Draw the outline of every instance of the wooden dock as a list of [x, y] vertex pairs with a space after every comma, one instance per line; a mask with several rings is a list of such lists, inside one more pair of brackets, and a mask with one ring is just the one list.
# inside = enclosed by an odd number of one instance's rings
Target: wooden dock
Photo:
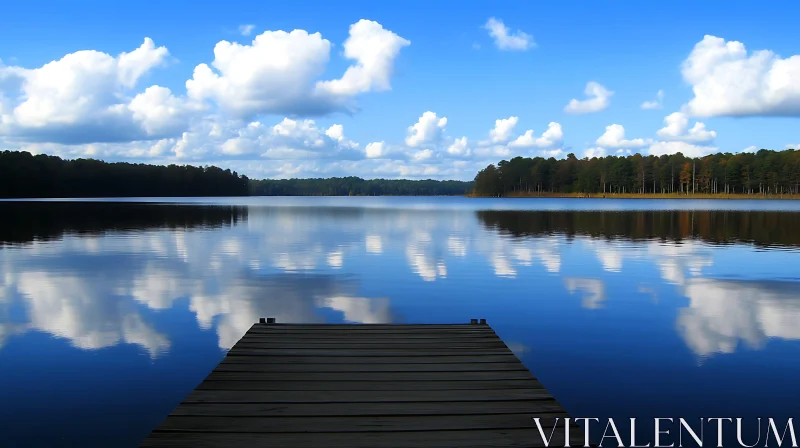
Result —
[[[565, 446], [564, 419], [567, 413], [483, 320], [467, 324], [436, 325], [366, 324], [280, 324], [263, 322], [253, 325], [202, 383], [144, 440], [140, 447], [419, 447], [522, 447], [545, 446], [533, 418], [539, 417], [546, 436], [553, 436], [549, 446]], [[583, 430], [570, 421], [570, 445], [583, 447]]]

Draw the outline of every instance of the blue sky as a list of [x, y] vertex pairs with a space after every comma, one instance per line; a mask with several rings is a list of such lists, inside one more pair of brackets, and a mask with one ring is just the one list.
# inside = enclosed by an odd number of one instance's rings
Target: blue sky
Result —
[[163, 163], [217, 164], [256, 177], [317, 177], [340, 176], [471, 179], [479, 168], [512, 156], [586, 156], [629, 153], [702, 155], [719, 151], [738, 152], [755, 148], [781, 149], [800, 145], [800, 40], [793, 38], [800, 10], [798, 2], [773, 2], [757, 6], [743, 2], [670, 2], [668, 6], [644, 2], [463, 2], [456, 8], [452, 2], [346, 2], [333, 8], [326, 2], [113, 2], [78, 1], [67, 4], [30, 1], [6, 5], [0, 19], [0, 90], [0, 147], [54, 155]]

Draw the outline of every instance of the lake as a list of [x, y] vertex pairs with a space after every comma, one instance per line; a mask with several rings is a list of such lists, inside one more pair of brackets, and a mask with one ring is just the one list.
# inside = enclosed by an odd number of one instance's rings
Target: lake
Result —
[[[797, 418], [800, 366], [800, 202], [785, 201], [407, 198], [368, 197], [310, 198], [249, 197], [0, 202], [0, 447], [134, 447], [208, 374], [246, 330], [262, 316], [286, 323], [467, 323], [472, 318], [484, 318], [573, 417], [685, 417]], [[755, 428], [745, 428], [745, 443], [755, 442]]]

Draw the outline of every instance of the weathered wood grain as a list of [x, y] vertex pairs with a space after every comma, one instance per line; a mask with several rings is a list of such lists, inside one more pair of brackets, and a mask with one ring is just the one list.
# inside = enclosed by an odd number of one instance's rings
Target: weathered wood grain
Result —
[[529, 371], [520, 362], [470, 363], [394, 363], [390, 364], [384, 363], [301, 363], [237, 363], [223, 361], [215, 368], [214, 372], [248, 372], [319, 373], [348, 372], [352, 373], [361, 372], [469, 372], [492, 371]]
[[533, 375], [528, 370], [516, 369], [515, 370], [473, 371], [420, 372], [416, 371], [394, 372], [297, 372], [289, 374], [285, 372], [234, 372], [214, 371], [206, 377], [205, 381], [261, 381], [265, 382], [290, 381], [322, 382], [345, 381], [373, 382], [444, 381], [452, 382], [471, 381], [524, 380], [533, 379]]
[[329, 391], [333, 390], [354, 391], [380, 391], [384, 390], [409, 391], [418, 391], [417, 399], [423, 398], [428, 391], [439, 390], [459, 390], [464, 391], [494, 389], [523, 389], [527, 387], [538, 388], [542, 386], [533, 379], [513, 379], [511, 380], [460, 381], [362, 381], [357, 380], [347, 381], [295, 381], [291, 380], [275, 381], [248, 381], [244, 380], [238, 381], [229, 380], [215, 381], [204, 381], [195, 389], [200, 390], [247, 390], [254, 391], [258, 390], [291, 391]]
[[228, 352], [231, 354], [257, 356], [309, 356], [328, 357], [351, 356], [391, 356], [404, 357], [424, 355], [438, 357], [471, 355], [473, 356], [514, 354], [508, 349], [497, 348], [483, 349], [473, 349], [451, 350], [432, 348], [414, 348], [390, 350], [383, 350], [379, 348], [369, 349], [341, 349], [335, 348], [301, 349], [277, 348], [273, 349], [265, 348], [240, 348], [234, 347]]
[[[141, 447], [225, 447], [232, 446], [273, 447], [502, 447], [545, 446], [532, 418], [541, 417], [544, 428], [552, 428], [558, 417], [561, 424], [549, 446], [564, 446], [564, 423], [567, 413], [487, 324], [421, 324], [405, 325], [383, 324], [336, 325], [318, 324], [255, 324], [230, 350], [222, 361], [145, 440]], [[576, 446], [582, 445], [583, 431], [572, 423], [570, 438]]]
[[256, 356], [244, 355], [240, 356], [235, 353], [230, 353], [221, 361], [220, 365], [227, 364], [306, 364], [327, 365], [331, 366], [341, 364], [359, 364], [363, 365], [384, 364], [454, 364], [519, 363], [519, 361], [513, 354], [472, 356], [468, 355], [440, 356], [428, 356], [424, 355], [404, 357], [392, 356], [380, 356], [358, 357], [343, 356], [320, 358], [316, 356]]
[[[211, 390], [196, 389], [184, 399], [183, 403], [339, 403], [362, 402], [416, 402], [420, 401], [419, 397], [400, 390], [368, 391], [352, 391], [346, 390], [330, 391], [309, 391], [305, 390], [293, 391], [281, 390], [271, 391]], [[432, 402], [490, 401], [537, 400], [553, 400], [552, 395], [538, 383], [526, 382], [529, 387], [517, 389], [447, 390], [429, 390], [425, 392], [423, 401]]]
[[402, 432], [411, 431], [465, 430], [486, 429], [517, 429], [536, 428], [532, 417], [539, 417], [543, 427], [553, 428], [556, 422], [563, 424], [564, 419], [569, 416], [564, 412], [541, 414], [524, 413], [514, 414], [474, 414], [466, 418], [452, 415], [394, 416], [277, 417], [245, 416], [184, 416], [172, 415], [155, 429], [159, 431], [196, 431], [211, 432], [308, 433], [377, 432], [390, 431]]
[[[145, 448], [159, 448], [180, 446], [199, 448], [222, 447], [285, 448], [333, 448], [337, 447], [360, 448], [429, 448], [433, 447], [446, 448], [503, 448], [554, 447], [565, 446], [565, 431], [555, 431], [547, 446], [536, 428], [531, 429], [501, 429], [462, 431], [383, 432], [357, 433], [332, 433], [274, 434], [269, 437], [258, 433], [194, 433], [156, 432], [140, 447]], [[571, 446], [583, 446], [584, 440], [583, 431], [576, 428], [571, 430], [569, 439]]]
[[345, 403], [182, 403], [169, 415], [196, 416], [236, 416], [265, 417], [284, 416], [288, 417], [329, 416], [423, 415], [462, 415], [485, 414], [513, 414], [528, 413], [535, 415], [542, 413], [563, 413], [563, 408], [553, 399], [538, 400], [494, 401], [463, 401], [433, 402], [428, 401], [406, 402], [367, 402]]
[[286, 342], [280, 341], [266, 341], [260, 342], [240, 341], [232, 351], [255, 349], [275, 350], [280, 349], [324, 349], [351, 350], [363, 349], [384, 351], [399, 350], [430, 350], [434, 351], [451, 350], [508, 350], [507, 346], [501, 341], [475, 342], [449, 342], [389, 341], [381, 343], [359, 342], [343, 342], [338, 344], [325, 342], [299, 341]]

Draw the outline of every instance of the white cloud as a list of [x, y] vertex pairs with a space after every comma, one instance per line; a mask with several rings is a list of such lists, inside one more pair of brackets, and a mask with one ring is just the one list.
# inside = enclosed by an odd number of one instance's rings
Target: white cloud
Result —
[[625, 131], [623, 126], [618, 124], [613, 124], [606, 127], [605, 133], [597, 139], [596, 144], [601, 147], [614, 149], [621, 148], [640, 148], [649, 144], [651, 140], [647, 140], [639, 138], [630, 140], [625, 139]]
[[468, 142], [467, 137], [463, 137], [454, 139], [453, 143], [448, 147], [447, 152], [452, 155], [461, 156], [466, 156], [470, 155], [470, 150], [468, 147]]
[[495, 126], [490, 132], [490, 139], [492, 143], [504, 143], [509, 140], [518, 121], [518, 117], [512, 116], [506, 119], [497, 119], [495, 122]]
[[532, 36], [519, 30], [513, 32], [500, 20], [493, 17], [486, 22], [486, 24], [482, 27], [488, 31], [498, 49], [503, 50], [511, 50], [522, 51], [530, 49], [534, 47], [535, 43]]
[[379, 142], [373, 142], [366, 145], [365, 151], [367, 158], [382, 158], [385, 154], [385, 144], [384, 140]]
[[697, 116], [753, 116], [758, 115], [787, 116], [800, 116], [800, 84], [795, 80], [800, 79], [800, 55], [783, 58], [768, 50], [762, 50], [748, 53], [743, 43], [736, 41], [726, 41], [722, 38], [706, 35], [703, 40], [697, 43], [688, 57], [682, 64], [682, 73], [684, 80], [692, 86], [694, 97], [687, 105], [688, 113]]
[[584, 153], [584, 157], [591, 158], [589, 159], [597, 157], [599, 158], [607, 156], [607, 152], [604, 148], [600, 147], [592, 147], [587, 149]]
[[696, 122], [690, 130], [689, 125], [689, 119], [687, 115], [681, 112], [676, 112], [669, 115], [664, 119], [665, 127], [657, 131], [657, 135], [664, 140], [671, 141], [683, 141], [697, 143], [709, 142], [716, 138], [716, 132], [707, 130], [704, 123], [700, 122]]
[[656, 100], [652, 101], [646, 101], [641, 104], [641, 109], [647, 110], [660, 109], [662, 108], [663, 102], [664, 92], [663, 90], [659, 90], [656, 95]]
[[255, 28], [255, 25], [251, 24], [243, 24], [238, 27], [238, 29], [239, 33], [243, 36], [248, 36], [252, 33]]
[[648, 154], [657, 156], [674, 154], [679, 152], [688, 157], [700, 157], [717, 152], [719, 148], [708, 146], [701, 146], [681, 141], [672, 141], [670, 142], [656, 142], [651, 145], [648, 150]]
[[357, 145], [344, 137], [343, 128], [339, 125], [335, 125], [327, 130], [320, 129], [313, 120], [295, 120], [286, 118], [279, 123], [270, 127], [256, 121], [236, 131], [229, 131], [232, 135], [221, 142], [222, 153], [230, 156], [257, 155], [261, 157], [277, 159], [301, 159], [336, 156], [341, 157], [355, 157]]
[[550, 122], [548, 125], [548, 129], [543, 133], [541, 137], [535, 137], [532, 130], [528, 130], [523, 134], [509, 144], [509, 147], [514, 148], [529, 148], [533, 147], [544, 148], [549, 148], [561, 144], [564, 135], [561, 125], [556, 122]]
[[[131, 99], [130, 92], [144, 76], [154, 68], [165, 63], [169, 55], [167, 47], [157, 47], [151, 38], [145, 38], [141, 46], [130, 52], [123, 52], [116, 57], [94, 50], [78, 51], [34, 69], [0, 66], [0, 80], [4, 80], [0, 119], [0, 134], [20, 138], [24, 140], [63, 143], [111, 142], [161, 138], [179, 133], [185, 128], [192, 113], [200, 109], [199, 105], [189, 103], [172, 95], [166, 87], [152, 86]], [[7, 98], [17, 98], [14, 102]]]
[[306, 30], [280, 31], [267, 31], [257, 36], [250, 45], [219, 41], [214, 50], [215, 58], [211, 65], [201, 64], [196, 67], [192, 78], [185, 83], [190, 97], [199, 100], [213, 100], [224, 110], [242, 118], [265, 113], [308, 115], [322, 114], [341, 109], [353, 109], [352, 101], [356, 94], [390, 89], [389, 79], [392, 73], [394, 60], [402, 47], [411, 43], [374, 22], [362, 20], [350, 26], [349, 38], [344, 43], [344, 56], [354, 61], [341, 78], [328, 81], [315, 81], [324, 73], [329, 60], [331, 44], [318, 33], [309, 34]]
[[376, 22], [363, 19], [350, 26], [350, 35], [344, 44], [345, 56], [357, 62], [348, 68], [342, 78], [337, 80], [327, 81], [317, 83], [317, 90], [336, 96], [349, 96], [374, 90], [379, 91], [387, 90], [391, 88], [389, 79], [393, 72], [394, 60], [403, 47], [410, 45], [409, 41], [386, 29]]
[[[742, 150], [741, 152], [745, 152], [754, 153], [758, 151], [758, 147], [754, 145], [752, 145]], [[787, 149], [789, 149], [788, 147]]]
[[587, 84], [584, 92], [588, 98], [584, 100], [572, 99], [564, 109], [565, 112], [573, 114], [582, 114], [598, 112], [607, 108], [610, 103], [610, 98], [614, 92], [607, 89], [597, 82], [592, 81]]
[[[786, 149], [799, 149], [800, 151], [800, 143], [796, 144], [792, 144], [786, 145]], [[756, 147], [751, 146], [750, 148], [754, 148]], [[755, 152], [755, 149], [754, 150]]]
[[410, 147], [417, 147], [425, 145], [437, 145], [441, 139], [447, 124], [447, 118], [443, 117], [439, 118], [435, 112], [427, 111], [422, 114], [417, 123], [408, 128], [408, 135], [405, 140], [406, 144]]
[[423, 150], [417, 151], [411, 154], [411, 157], [413, 161], [417, 162], [430, 159], [433, 155], [433, 151], [429, 149], [425, 149]]
[[337, 141], [341, 141], [344, 139], [344, 135], [343, 126], [340, 124], [334, 124], [328, 128], [325, 132], [327, 136]]

